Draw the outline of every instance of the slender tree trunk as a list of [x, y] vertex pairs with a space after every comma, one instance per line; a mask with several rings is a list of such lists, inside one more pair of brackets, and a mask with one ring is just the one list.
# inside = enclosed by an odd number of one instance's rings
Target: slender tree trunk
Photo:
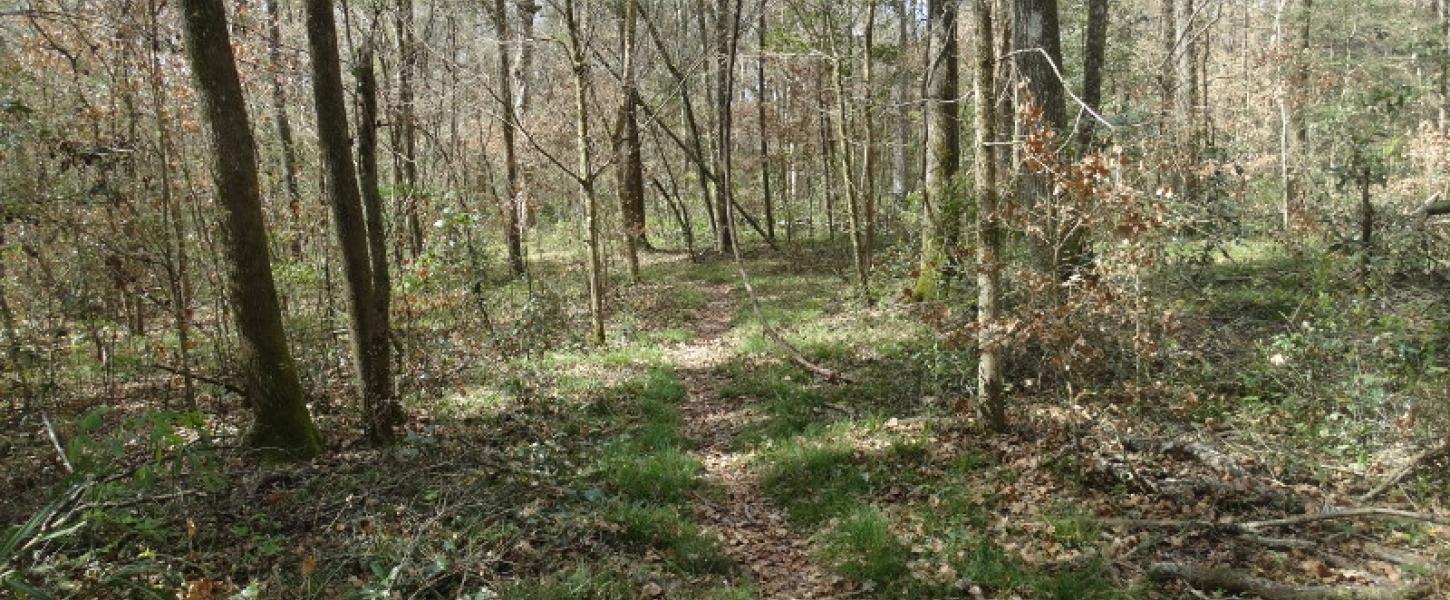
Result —
[[991, 0], [972, 0], [974, 5], [973, 15], [976, 52], [976, 68], [974, 74], [974, 95], [976, 99], [974, 159], [975, 165], [975, 195], [977, 199], [976, 224], [978, 238], [976, 262], [978, 297], [978, 415], [992, 430], [1000, 432], [1006, 427], [1002, 374], [1003, 364], [999, 301], [1000, 295], [1000, 275], [1003, 240], [997, 196], [996, 165], [990, 143], [996, 128], [994, 83], [995, 65], [992, 30]]
[[506, 207], [506, 221], [505, 243], [510, 270], [514, 276], [522, 276], [526, 269], [523, 246], [524, 226], [526, 221], [516, 140], [517, 116], [514, 100], [514, 90], [516, 83], [511, 67], [510, 44], [516, 40], [511, 36], [505, 0], [494, 0], [491, 15], [498, 40], [497, 46], [499, 103], [502, 113], [501, 126], [505, 164], [505, 176], [508, 189], [508, 201]]
[[266, 0], [265, 9], [268, 19], [268, 53], [271, 72], [269, 76], [270, 82], [272, 107], [281, 155], [281, 164], [284, 184], [288, 202], [288, 212], [292, 219], [292, 237], [290, 248], [294, 260], [302, 260], [302, 245], [301, 196], [298, 179], [298, 171], [295, 142], [287, 110], [286, 96], [282, 74], [285, 65], [282, 56], [280, 0]]
[[1284, 12], [1294, 0], [1282, 0], [1275, 22], [1276, 36], [1284, 54], [1284, 72], [1277, 100], [1280, 115], [1281, 227], [1288, 232], [1303, 207], [1303, 165], [1308, 143], [1308, 129], [1304, 111], [1309, 75], [1308, 51], [1312, 12], [1312, 0], [1300, 0], [1297, 18], [1298, 30], [1292, 35], [1298, 38], [1292, 41], [1284, 26]]
[[160, 190], [163, 219], [168, 227], [165, 267], [171, 302], [172, 315], [177, 337], [176, 366], [182, 380], [184, 406], [189, 410], [197, 410], [191, 352], [191, 293], [189, 279], [189, 250], [186, 243], [185, 217], [180, 200], [172, 192], [172, 170], [170, 129], [166, 109], [164, 82], [159, 53], [161, 37], [159, 19], [160, 6], [153, 0], [146, 5], [150, 18], [150, 47], [149, 66], [152, 96], [155, 107], [155, 122], [158, 138], [158, 154], [160, 181]]
[[914, 294], [917, 299], [932, 299], [938, 296], [944, 274], [959, 243], [963, 206], [962, 198], [953, 189], [960, 158], [960, 138], [958, 118], [958, 73], [957, 0], [928, 0], [929, 49], [926, 70], [927, 155], [922, 226], [922, 255]]
[[398, 0], [395, 26], [399, 45], [398, 82], [398, 113], [395, 125], [398, 129], [401, 147], [397, 149], [400, 156], [402, 171], [398, 187], [403, 193], [403, 206], [407, 227], [410, 255], [415, 260], [422, 255], [424, 240], [419, 213], [423, 195], [419, 187], [417, 144], [417, 111], [413, 80], [417, 70], [417, 58], [414, 7], [413, 0]]
[[341, 250], [354, 358], [362, 404], [365, 435], [374, 444], [391, 444], [397, 411], [389, 394], [391, 373], [381, 368], [381, 361], [372, 342], [378, 335], [367, 231], [358, 184], [351, 153], [332, 0], [306, 0], [307, 32], [312, 65], [314, 100], [318, 131], [318, 141], [328, 197], [332, 210], [335, 231]]
[[909, 167], [907, 150], [910, 124], [910, 111], [907, 106], [909, 81], [906, 68], [907, 50], [910, 43], [910, 24], [915, 18], [910, 11], [910, 3], [906, 0], [895, 0], [894, 5], [897, 15], [897, 36], [898, 66], [894, 74], [891, 93], [892, 112], [896, 114], [891, 153], [891, 194], [898, 208], [905, 206], [906, 197], [909, 192]]
[[249, 404], [254, 412], [254, 418], [246, 443], [277, 459], [305, 459], [319, 454], [322, 440], [308, 413], [295, 364], [289, 351], [272, 274], [260, 197], [255, 146], [221, 2], [206, 0], [183, 0], [183, 24], [187, 48], [207, 129], [215, 184], [223, 220], [221, 232], [226, 241], [225, 280], [239, 334], [237, 356]]
[[[371, 351], [377, 358], [376, 368], [384, 373], [391, 373], [393, 369], [392, 348], [390, 344], [390, 328], [391, 284], [387, 256], [387, 240], [384, 226], [383, 207], [384, 203], [379, 186], [377, 123], [378, 117], [377, 81], [375, 72], [373, 39], [369, 39], [359, 57], [358, 74], [359, 121], [358, 134], [358, 174], [366, 228], [372, 279], [372, 305], [376, 326], [370, 341]], [[381, 383], [385, 397], [391, 400], [396, 394], [392, 377], [386, 377]]]
[[757, 44], [759, 55], [757, 61], [757, 112], [759, 128], [759, 160], [765, 225], [768, 239], [774, 241], [776, 223], [771, 184], [767, 120], [766, 109], [767, 90], [766, 83], [766, 53], [767, 3], [762, 0], [759, 11], [757, 31]]
[[588, 30], [587, 21], [589, 11], [588, 0], [583, 0], [582, 11], [575, 0], [565, 0], [565, 18], [568, 35], [568, 46], [574, 82], [574, 90], [577, 157], [577, 172], [576, 177], [580, 202], [585, 206], [588, 235], [589, 259], [589, 291], [592, 338], [595, 344], [605, 343], [605, 333], [603, 315], [603, 295], [602, 264], [600, 246], [598, 201], [591, 174], [593, 166], [589, 138], [590, 123], [587, 108], [587, 93], [589, 86], [589, 74], [584, 45], [583, 32]]
[[861, 107], [863, 139], [861, 172], [864, 227], [864, 247], [863, 256], [868, 276], [876, 245], [877, 215], [877, 190], [876, 179], [878, 155], [874, 114], [874, 33], [877, 14], [877, 3], [873, 1], [868, 4], [868, 13], [863, 35], [861, 90], [862, 94]]
[[[862, 192], [853, 180], [854, 170], [851, 150], [848, 145], [849, 133], [847, 106], [847, 89], [845, 85], [844, 62], [850, 60], [849, 51], [841, 51], [833, 48], [831, 60], [836, 111], [834, 144], [841, 185], [846, 192], [853, 263], [860, 295], [864, 299], [869, 298], [869, 282], [867, 248], [863, 209]], [[834, 39], [838, 32], [828, 30], [827, 35]]]

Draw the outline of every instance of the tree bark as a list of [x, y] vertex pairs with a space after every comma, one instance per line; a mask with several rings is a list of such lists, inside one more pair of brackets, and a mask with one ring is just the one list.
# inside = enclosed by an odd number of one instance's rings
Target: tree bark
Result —
[[314, 101], [324, 179], [334, 223], [333, 228], [341, 249], [354, 360], [361, 398], [365, 437], [374, 444], [391, 444], [397, 411], [388, 392], [391, 388], [391, 373], [381, 368], [381, 361], [372, 342], [378, 334], [369, 247], [356, 172], [352, 160], [332, 0], [306, 0], [307, 33], [312, 65]]
[[928, 0], [929, 51], [926, 68], [927, 96], [925, 104], [927, 115], [927, 154], [923, 211], [922, 252], [917, 281], [913, 291], [915, 297], [922, 300], [936, 298], [959, 241], [963, 208], [962, 198], [952, 190], [960, 159], [960, 139], [958, 117], [959, 82], [958, 77], [957, 0]]
[[272, 273], [260, 195], [255, 146], [226, 23], [223, 3], [206, 0], [184, 0], [182, 5], [185, 40], [208, 133], [215, 186], [223, 220], [221, 231], [227, 250], [224, 265], [226, 287], [239, 335], [237, 356], [249, 404], [253, 411], [253, 421], [246, 442], [273, 459], [307, 459], [321, 452], [321, 438], [308, 413], [296, 366], [288, 347]]
[[891, 194], [898, 207], [904, 207], [909, 189], [909, 180], [910, 176], [907, 150], [910, 125], [910, 111], [907, 107], [909, 91], [906, 63], [908, 55], [907, 50], [910, 43], [910, 24], [914, 19], [908, 0], [895, 0], [894, 5], [897, 15], [897, 33], [898, 65], [895, 71], [891, 94], [891, 103], [896, 114], [891, 151]]

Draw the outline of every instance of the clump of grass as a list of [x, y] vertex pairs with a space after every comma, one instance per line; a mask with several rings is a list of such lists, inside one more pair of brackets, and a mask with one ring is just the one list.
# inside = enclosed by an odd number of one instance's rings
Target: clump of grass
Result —
[[1069, 513], [1048, 515], [1043, 518], [1051, 528], [1053, 540], [1066, 547], [1073, 548], [1082, 548], [1090, 545], [1097, 540], [1100, 532], [1096, 522], [1087, 516], [1074, 512]]
[[1140, 595], [1135, 589], [1118, 589], [1106, 574], [1102, 560], [1094, 560], [1085, 564], [1056, 572], [1039, 574], [1030, 587], [1037, 593], [1036, 597], [1051, 600], [1129, 600]]
[[894, 588], [908, 573], [907, 561], [910, 551], [891, 530], [889, 520], [875, 507], [858, 505], [841, 517], [821, 538], [820, 556], [839, 575], [861, 582], [869, 582], [881, 590]]
[[809, 526], [816, 525], [855, 506], [861, 496], [870, 491], [866, 475], [854, 462], [855, 451], [848, 443], [834, 440], [797, 440], [770, 448], [763, 457], [767, 464], [762, 483], [764, 491], [787, 509], [788, 517], [799, 524]]
[[669, 566], [683, 573], [694, 574], [722, 573], [728, 570], [730, 562], [723, 552], [718, 539], [704, 533], [695, 525], [682, 516], [678, 508], [638, 503], [627, 503], [614, 507], [608, 518], [621, 527], [620, 537], [625, 542], [636, 546], [652, 548], [660, 552]]
[[611, 492], [626, 500], [666, 503], [679, 503], [685, 501], [688, 493], [699, 487], [699, 476], [703, 468], [698, 459], [677, 448], [667, 448], [641, 454], [632, 444], [616, 444], [606, 451], [600, 465], [600, 475], [604, 484]]

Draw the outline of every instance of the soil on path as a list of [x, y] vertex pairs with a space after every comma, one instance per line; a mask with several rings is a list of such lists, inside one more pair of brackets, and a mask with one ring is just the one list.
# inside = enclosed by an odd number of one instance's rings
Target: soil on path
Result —
[[789, 528], [783, 511], [763, 496], [751, 458], [753, 454], [737, 447], [733, 438], [754, 416], [748, 401], [722, 399], [719, 393], [726, 377], [719, 369], [735, 355], [730, 322], [738, 304], [731, 285], [717, 285], [707, 288], [709, 300], [693, 324], [694, 340], [668, 349], [668, 356], [688, 393], [682, 411], [685, 434], [697, 444], [695, 452], [703, 464], [709, 487], [721, 491], [698, 497], [691, 503], [696, 519], [723, 541], [727, 554], [752, 574], [760, 598], [807, 599], [836, 597], [834, 583], [838, 579], [825, 574], [811, 558], [808, 540]]

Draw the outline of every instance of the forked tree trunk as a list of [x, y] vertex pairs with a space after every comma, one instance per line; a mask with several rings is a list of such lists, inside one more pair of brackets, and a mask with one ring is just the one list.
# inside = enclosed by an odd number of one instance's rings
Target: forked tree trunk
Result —
[[315, 110], [318, 130], [318, 141], [328, 197], [333, 216], [333, 228], [341, 249], [354, 360], [361, 398], [365, 437], [374, 444], [387, 444], [392, 442], [397, 411], [389, 392], [391, 388], [391, 372], [383, 368], [373, 342], [380, 333], [376, 317], [369, 248], [358, 183], [351, 153], [334, 14], [332, 0], [306, 0], [307, 30], [312, 67]]
[[209, 0], [183, 0], [183, 25], [188, 53], [207, 129], [215, 184], [223, 218], [221, 233], [227, 250], [224, 265], [224, 278], [239, 336], [237, 358], [254, 419], [245, 441], [274, 459], [307, 459], [321, 452], [321, 438], [308, 413], [296, 366], [289, 351], [273, 278], [259, 191], [255, 145], [246, 111], [246, 104], [236, 67], [222, 3]]

